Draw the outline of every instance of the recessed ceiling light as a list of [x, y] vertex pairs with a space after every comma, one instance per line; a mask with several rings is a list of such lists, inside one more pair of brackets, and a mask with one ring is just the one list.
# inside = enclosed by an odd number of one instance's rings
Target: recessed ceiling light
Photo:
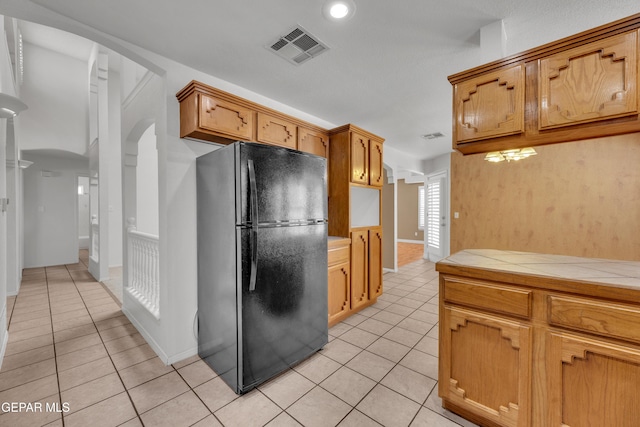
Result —
[[353, 17], [355, 12], [356, 8], [355, 4], [353, 0], [329, 0], [324, 3], [323, 8], [323, 13], [326, 18], [330, 20], [335, 22], [348, 20]]

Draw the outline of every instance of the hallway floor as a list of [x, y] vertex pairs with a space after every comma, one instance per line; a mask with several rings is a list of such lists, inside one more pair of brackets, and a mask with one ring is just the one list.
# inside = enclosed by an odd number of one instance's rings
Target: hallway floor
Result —
[[77, 264], [25, 270], [19, 296], [8, 298], [9, 341], [0, 373], [0, 402], [31, 403], [23, 412], [7, 412], [3, 405], [0, 418], [2, 426], [226, 426], [443, 426], [474, 425], [441, 408], [436, 389], [437, 369], [437, 275], [431, 262], [420, 260], [384, 276], [385, 293], [377, 303], [330, 329], [330, 344], [309, 359], [243, 396], [235, 395], [198, 356], [166, 367], [120, 310], [119, 305], [106, 289], [89, 275], [86, 258]]

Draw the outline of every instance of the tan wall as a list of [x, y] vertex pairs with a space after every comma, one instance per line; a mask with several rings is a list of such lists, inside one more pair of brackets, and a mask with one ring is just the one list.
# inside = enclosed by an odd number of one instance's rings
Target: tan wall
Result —
[[640, 260], [640, 133], [537, 147], [538, 155], [518, 162], [492, 164], [483, 160], [483, 155], [463, 156], [457, 153], [452, 154], [451, 213], [459, 212], [459, 219], [451, 218], [451, 254], [466, 248], [489, 248], [627, 260]]
[[424, 232], [418, 229], [418, 187], [424, 184], [406, 184], [404, 179], [398, 179], [397, 184], [398, 227], [398, 239], [415, 240], [423, 241], [424, 237]]
[[395, 267], [394, 261], [395, 257], [394, 232], [394, 193], [395, 189], [393, 184], [388, 184], [387, 170], [385, 169], [383, 173], [382, 202], [382, 214], [383, 236], [383, 268], [394, 269]]

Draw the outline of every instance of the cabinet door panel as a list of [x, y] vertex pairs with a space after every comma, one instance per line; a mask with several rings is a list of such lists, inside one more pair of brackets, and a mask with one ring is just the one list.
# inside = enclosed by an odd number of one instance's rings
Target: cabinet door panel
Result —
[[258, 121], [257, 140], [260, 142], [282, 146], [288, 148], [296, 149], [296, 135], [297, 126], [284, 120], [261, 113], [258, 113]]
[[636, 31], [611, 37], [540, 59], [539, 66], [539, 83], [540, 89], [539, 112], [539, 129], [546, 129], [628, 115], [637, 113], [637, 59], [638, 45]]
[[547, 365], [548, 385], [550, 426], [576, 427], [581, 426], [616, 427], [627, 427], [636, 426], [640, 417], [640, 407], [637, 403], [637, 397], [640, 390], [640, 350], [599, 340], [593, 340], [562, 333], [549, 333], [549, 347]]
[[330, 326], [345, 318], [350, 310], [350, 268], [349, 263], [341, 263], [328, 268], [328, 321]]
[[369, 140], [365, 137], [355, 132], [351, 132], [351, 182], [369, 185], [369, 171], [368, 167], [369, 157]]
[[368, 239], [368, 230], [354, 231], [351, 234], [351, 308], [355, 309], [365, 304], [368, 300], [368, 250], [369, 246]]
[[383, 152], [382, 143], [372, 140], [371, 139], [369, 149], [369, 185], [381, 187], [383, 184]]
[[298, 150], [306, 152], [327, 158], [328, 158], [329, 142], [329, 136], [325, 133], [319, 132], [308, 129], [302, 127], [298, 127]]
[[376, 298], [381, 295], [383, 290], [382, 271], [382, 228], [376, 228], [369, 230], [369, 298]]
[[443, 316], [443, 334], [440, 345], [439, 395], [446, 401], [499, 425], [506, 426], [528, 426], [530, 422], [530, 388], [531, 344], [532, 335], [530, 326], [480, 313], [445, 306]]
[[199, 120], [201, 128], [217, 132], [233, 138], [249, 141], [253, 140], [253, 111], [230, 102], [225, 101], [206, 95], [200, 95], [200, 101]]
[[524, 70], [522, 64], [512, 67], [486, 74], [455, 85], [454, 92], [454, 100], [456, 140], [460, 142], [479, 140], [520, 133], [524, 132]]

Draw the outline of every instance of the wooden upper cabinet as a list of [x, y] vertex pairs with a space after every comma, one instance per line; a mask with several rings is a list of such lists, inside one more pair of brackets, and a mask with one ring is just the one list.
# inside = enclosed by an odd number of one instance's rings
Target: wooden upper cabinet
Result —
[[637, 113], [637, 73], [638, 35], [635, 31], [611, 37], [552, 55], [539, 60], [539, 129], [546, 129], [624, 116]]
[[471, 154], [528, 147], [640, 132], [640, 52], [640, 13], [632, 16], [465, 71], [449, 76], [449, 80], [453, 87], [453, 148], [464, 154]]
[[382, 187], [383, 183], [383, 145], [380, 141], [370, 140], [369, 149], [369, 185], [373, 186]]
[[175, 95], [180, 103], [180, 137], [222, 144], [228, 144], [238, 140], [258, 142], [280, 146], [307, 152], [328, 158], [329, 132], [312, 124], [234, 95], [196, 81], [192, 81]]
[[200, 94], [199, 123], [201, 128], [242, 140], [249, 141], [253, 140], [253, 123], [254, 111], [228, 101], [217, 99], [211, 96]]
[[329, 157], [329, 138], [328, 133], [316, 131], [303, 127], [298, 127], [298, 150], [306, 152], [327, 158]]
[[524, 114], [525, 74], [523, 65], [518, 65], [469, 79], [454, 86], [455, 129], [457, 141], [473, 141], [524, 132]]
[[287, 148], [296, 149], [297, 139], [297, 129], [296, 125], [288, 121], [263, 113], [258, 112], [257, 142], [259, 142], [286, 147]]
[[367, 185], [369, 184], [369, 140], [367, 137], [355, 132], [351, 132], [351, 182]]

